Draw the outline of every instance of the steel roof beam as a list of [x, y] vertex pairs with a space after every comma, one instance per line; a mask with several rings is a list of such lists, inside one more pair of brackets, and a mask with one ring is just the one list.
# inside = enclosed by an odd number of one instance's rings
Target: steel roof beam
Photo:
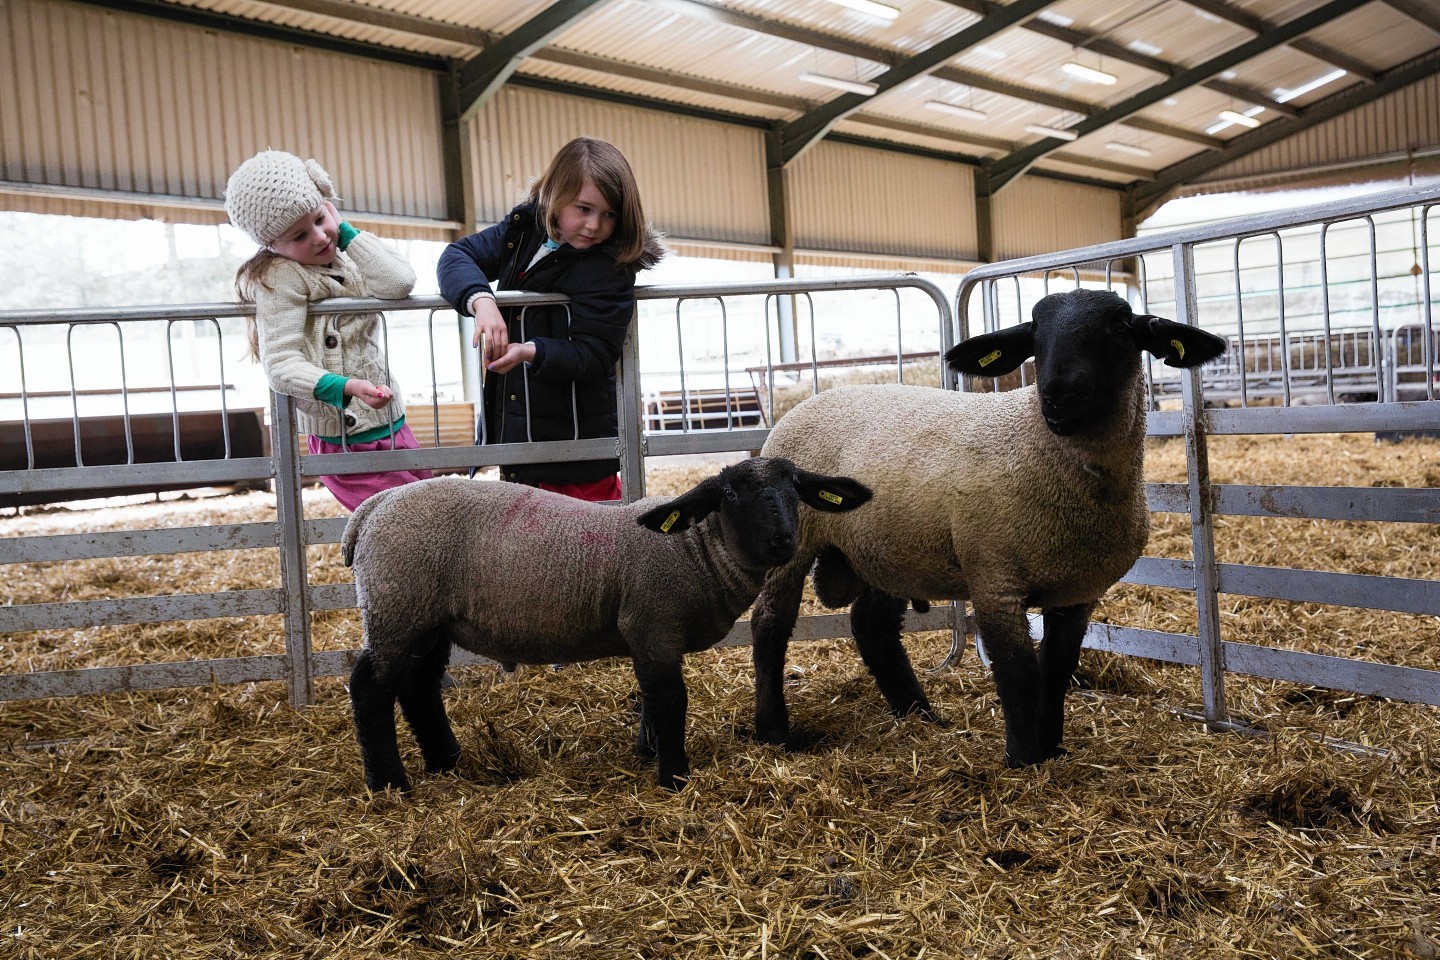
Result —
[[[1022, 24], [1021, 28], [1096, 54], [1144, 68], [1168, 77], [1183, 71], [1183, 66], [1135, 51], [1101, 36], [1036, 18]], [[1286, 115], [1294, 115], [1297, 111], [1290, 110], [1267, 95], [1255, 89], [1237, 84], [1209, 79], [1202, 84], [1230, 96], [1238, 96], [1246, 101]], [[989, 0], [945, 0], [952, 5], [979, 13], [986, 13], [1001, 6]]]
[[1137, 218], [1156, 205], [1173, 189], [1200, 176], [1302, 131], [1381, 98], [1426, 78], [1440, 73], [1440, 48], [1381, 73], [1373, 85], [1355, 85], [1306, 107], [1299, 118], [1275, 120], [1236, 137], [1222, 150], [1215, 154], [1194, 156], [1165, 168], [1154, 182], [1135, 189], [1132, 202]]
[[485, 31], [422, 17], [390, 11], [349, 0], [253, 0], [261, 5], [324, 16], [348, 23], [365, 25], [431, 39], [437, 39], [479, 48], [488, 47], [496, 36]]
[[169, 21], [237, 35], [299, 45], [440, 72], [445, 72], [447, 61], [442, 57], [401, 50], [372, 43], [357, 41], [287, 26], [155, 0], [78, 0], [88, 5], [126, 13], [146, 15]]
[[1440, 10], [1422, 0], [1382, 0], [1388, 6], [1440, 34]]
[[[963, 51], [1048, 7], [1055, 0], [1017, 0], [914, 56], [907, 58], [872, 81], [877, 87], [877, 95], [883, 94], [916, 77], [930, 74]], [[872, 98], [847, 92], [781, 128], [780, 135], [779, 161], [786, 166], [823, 137], [836, 122], [857, 111]]]
[[[1321, 61], [1340, 68], [1367, 83], [1375, 83], [1378, 75], [1374, 69], [1354, 58], [1317, 41], [1302, 37], [1290, 41], [1285, 45]], [[1249, 13], [1232, 5], [1224, 0], [1181, 0], [1188, 5], [1251, 31], [1259, 35], [1276, 28], [1277, 24]]]
[[[832, 35], [718, 7], [708, 0], [644, 0], [651, 5], [688, 16], [775, 36], [793, 42], [855, 57], [892, 67], [907, 60], [902, 53], [841, 38]], [[950, 66], [935, 69], [931, 75], [939, 79], [1023, 101], [1088, 116], [1097, 109], [1092, 104], [1007, 82], [1000, 79]], [[1199, 132], [1147, 120], [1134, 123], [1137, 128], [1169, 137], [1197, 143], [1209, 149], [1217, 149], [1224, 142]], [[1031, 20], [1021, 26], [1027, 27], [1044, 21]], [[549, 52], [543, 51], [535, 56], [545, 60]]]
[[[1094, 114], [1071, 129], [1082, 136], [1124, 120], [1132, 114], [1230, 68], [1363, 6], [1368, 0], [1331, 0], [1322, 6], [1271, 29], [1266, 33], [1181, 73], [1161, 83]], [[998, 191], [1038, 160], [1057, 149], [1066, 141], [1048, 136], [987, 165], [986, 189], [991, 192]]]
[[570, 27], [607, 0], [558, 0], [510, 33], [505, 35], [461, 67], [458, 78], [458, 103], [462, 121], [473, 116], [488, 99], [496, 93], [517, 69], [522, 60], [548, 45], [554, 37]]

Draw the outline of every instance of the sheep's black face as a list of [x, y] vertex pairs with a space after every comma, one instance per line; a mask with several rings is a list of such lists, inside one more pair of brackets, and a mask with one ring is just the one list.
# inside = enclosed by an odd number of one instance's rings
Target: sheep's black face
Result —
[[776, 458], [754, 458], [728, 468], [716, 478], [720, 483], [723, 496], [720, 508], [725, 518], [725, 525], [740, 555], [753, 560], [757, 566], [772, 567], [787, 563], [794, 554], [797, 543], [799, 497], [795, 486], [793, 465], [787, 460]]
[[1041, 411], [1048, 429], [1060, 436], [1086, 435], [1103, 431], [1137, 375], [1140, 357], [1131, 329], [1134, 317], [1128, 304], [1121, 297], [1106, 291], [1077, 290], [1045, 297], [1033, 308], [1033, 347]]

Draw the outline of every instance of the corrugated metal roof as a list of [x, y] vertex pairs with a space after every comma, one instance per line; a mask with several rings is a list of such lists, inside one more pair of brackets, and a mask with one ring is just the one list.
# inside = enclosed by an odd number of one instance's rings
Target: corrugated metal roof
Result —
[[[897, 12], [892, 19], [850, 9], [833, 0], [602, 0], [559, 27], [518, 67], [518, 77], [594, 94], [788, 126], [847, 94], [802, 78], [805, 73], [872, 82], [1009, 5], [988, 0], [886, 0]], [[1034, 18], [986, 36], [937, 67], [869, 100], [832, 127], [845, 134], [997, 162], [1042, 138], [1024, 128], [1034, 124], [1069, 127], [1153, 89], [1170, 75], [1206, 62], [1335, 0], [1233, 0], [1225, 9], [1208, 0], [1057, 0]], [[1240, 62], [1210, 78], [1222, 89], [1192, 85], [1068, 144], [1050, 144], [1032, 167], [1117, 183], [1137, 183], [1244, 134], [1243, 128], [1218, 124], [1219, 110], [1253, 111], [1262, 124], [1277, 122], [1276, 99], [1302, 111], [1342, 91], [1364, 90], [1365, 79], [1344, 73], [1307, 92], [1293, 92], [1337, 71], [1325, 52], [1379, 76], [1440, 46], [1440, 0], [1415, 0], [1422, 12], [1410, 16], [1382, 0], [1374, 0], [1309, 30], [1303, 37]], [[276, 26], [379, 50], [417, 54], [460, 65], [557, 8], [554, 4], [523, 0], [164, 0], [146, 5], [146, 13], [194, 10], [222, 15], [237, 32]], [[133, 175], [121, 143], [102, 164], [88, 141], [67, 142], [46, 140], [47, 157], [108, 170], [117, 181]], [[199, 101], [220, 63], [181, 64], [158, 48], [153, 55], [179, 71], [200, 71], [187, 85], [186, 97]], [[1061, 70], [1071, 60], [1116, 77], [1108, 86], [1077, 78]], [[291, 126], [301, 122], [262, 76], [260, 91]], [[179, 188], [213, 189], [214, 168], [201, 173], [196, 162]], [[981, 111], [984, 119], [962, 118], [926, 107], [937, 100]], [[246, 131], [214, 131], [227, 145], [198, 151], [218, 158]], [[158, 119], [156, 136], [184, 139], [171, 120]], [[127, 70], [159, 83], [139, 59], [127, 54]], [[1150, 152], [1147, 157], [1115, 151], [1112, 142]], [[1424, 129], [1423, 118], [1406, 116], [1401, 126]], [[1331, 141], [1330, 152], [1368, 149]], [[32, 91], [41, 103], [66, 91]], [[1438, 113], [1434, 101], [1416, 101], [1415, 109]], [[367, 167], [383, 178], [378, 161]]]

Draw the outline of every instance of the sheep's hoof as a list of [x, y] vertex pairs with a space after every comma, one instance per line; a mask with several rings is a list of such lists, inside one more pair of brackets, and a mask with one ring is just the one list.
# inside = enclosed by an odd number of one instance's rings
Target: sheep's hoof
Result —
[[660, 773], [656, 780], [660, 787], [672, 792], [678, 792], [688, 784], [689, 769], [675, 773]]
[[1009, 768], [1014, 769], [1035, 766], [1055, 758], [1068, 755], [1068, 751], [1062, 747], [1057, 746], [1033, 759], [1024, 759], [1018, 760], [1008, 751], [1005, 756], [1005, 765]]
[[380, 794], [392, 789], [401, 794], [408, 794], [412, 788], [408, 778], [402, 775], [399, 779], [367, 778], [367, 787], [373, 794]]
[[915, 704], [906, 710], [897, 714], [897, 718], [902, 719], [914, 717], [924, 722], [943, 728], [948, 728], [952, 724], [947, 720], [932, 707], [928, 705]]
[[432, 761], [427, 760], [425, 768], [427, 774], [442, 774], [452, 772], [458, 767], [461, 756], [461, 752], [457, 751], [452, 754], [438, 760]]

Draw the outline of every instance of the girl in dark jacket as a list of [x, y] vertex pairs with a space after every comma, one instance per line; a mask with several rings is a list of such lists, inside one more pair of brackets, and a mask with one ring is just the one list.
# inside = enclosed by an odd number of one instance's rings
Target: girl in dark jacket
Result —
[[[561, 149], [523, 203], [498, 224], [449, 245], [439, 260], [437, 271], [441, 295], [461, 313], [475, 316], [475, 346], [485, 345], [482, 361], [491, 373], [483, 389], [485, 443], [582, 439], [617, 436], [615, 367], [634, 309], [636, 272], [654, 265], [665, 252], [646, 222], [631, 167], [617, 148], [601, 139], [577, 138]], [[509, 465], [501, 469], [503, 478], [593, 501], [621, 498], [617, 458], [597, 460]], [[568, 305], [499, 309], [489, 285], [494, 280], [498, 289], [562, 293], [571, 298]]]

